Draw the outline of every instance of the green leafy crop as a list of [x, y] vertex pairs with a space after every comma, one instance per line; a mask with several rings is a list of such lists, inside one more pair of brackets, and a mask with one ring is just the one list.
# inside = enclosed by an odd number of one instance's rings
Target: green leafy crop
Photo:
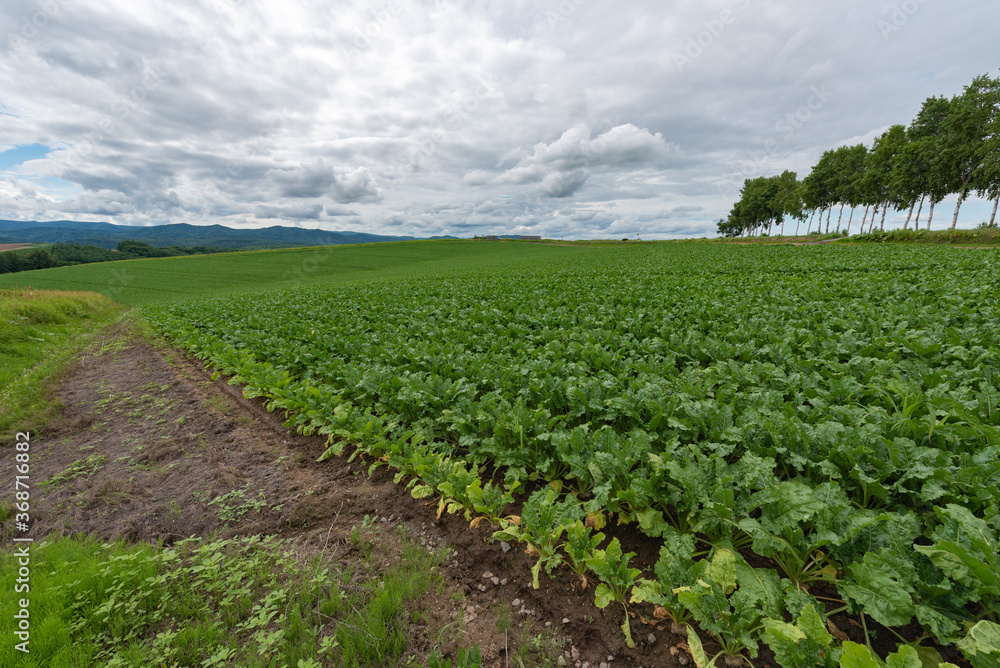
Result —
[[[581, 577], [601, 580], [600, 600], [647, 604], [681, 625], [693, 619], [734, 657], [754, 655], [761, 642], [785, 643], [789, 662], [796, 648], [813, 657], [826, 640], [802, 627], [807, 604], [822, 618], [836, 609], [895, 629], [916, 622], [929, 642], [955, 644], [975, 623], [1000, 623], [1000, 541], [1000, 308], [994, 284], [1000, 265], [999, 254], [917, 246], [765, 247], [665, 244], [515, 253], [493, 259], [434, 261], [435, 271], [382, 271], [303, 287], [149, 306], [145, 311], [158, 330], [286, 415], [288, 427], [329, 436], [325, 458], [345, 454], [391, 469], [419, 497], [436, 499], [437, 509], [498, 526], [497, 538], [521, 542], [534, 557], [533, 584], [566, 563]], [[626, 554], [610, 561], [596, 536], [608, 523], [632, 526], [665, 546], [653, 577], [630, 576]], [[795, 601], [783, 617], [779, 601]]]

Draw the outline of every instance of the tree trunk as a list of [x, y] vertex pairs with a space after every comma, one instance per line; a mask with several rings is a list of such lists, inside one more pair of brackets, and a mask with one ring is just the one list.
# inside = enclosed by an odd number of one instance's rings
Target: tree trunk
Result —
[[810, 232], [812, 223], [814, 218], [816, 214], [816, 210], [814, 209], [811, 214], [807, 228], [806, 236], [808, 236]]
[[831, 205], [828, 210], [828, 214], [826, 224], [826, 234], [829, 234], [830, 223], [830, 219], [832, 215], [832, 211], [833, 205]]
[[878, 211], [879, 203], [875, 203], [873, 211], [871, 220], [869, 224], [868, 234], [871, 234], [873, 230], [874, 224]]
[[907, 218], [904, 225], [904, 230], [908, 230], [908, 226], [912, 216], [914, 209], [916, 205], [916, 201], [914, 200], [909, 211]]
[[915, 221], [914, 226], [915, 231], [919, 231], [919, 221], [924, 201], [926, 197], [926, 193], [922, 194], [917, 212], [916, 220]]
[[950, 230], [955, 230], [956, 228], [959, 212], [961, 206], [963, 202], [966, 195], [967, 189], [963, 187], [960, 193], [956, 208], [954, 213], [953, 220]]
[[845, 204], [843, 203], [842, 202], [841, 207], [839, 213], [837, 225], [836, 230], [837, 233], [839, 233], [842, 220], [842, 215], [844, 208]]
[[860, 226], [861, 234], [864, 234], [864, 227], [867, 220], [868, 215], [871, 204], [867, 204], [865, 209], [865, 213]]
[[880, 231], [884, 231], [884, 223], [889, 203], [887, 201], [884, 206], [880, 223]]
[[784, 230], [785, 222], [784, 216], [782, 216], [781, 223], [780, 232], [780, 234], [783, 238], [784, 234]]
[[847, 226], [846, 231], [847, 236], [850, 236], [850, 231], [852, 223], [854, 212], [854, 207], [852, 207]]
[[996, 215], [998, 209], [998, 205], [1000, 205], [1000, 193], [999, 191], [996, 199], [993, 210], [989, 223], [991, 226], [995, 223]]
[[929, 231], [931, 227], [931, 222], [932, 222], [935, 204], [935, 198], [932, 194], [930, 202], [929, 215], [926, 229]]

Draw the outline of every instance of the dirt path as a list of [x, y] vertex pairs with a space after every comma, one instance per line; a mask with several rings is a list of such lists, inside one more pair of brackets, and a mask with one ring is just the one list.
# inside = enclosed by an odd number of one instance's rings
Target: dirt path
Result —
[[[186, 536], [276, 534], [294, 542], [297, 549], [345, 560], [357, 555], [349, 536], [353, 527], [373, 522], [382, 529], [385, 559], [398, 558], [396, 525], [431, 549], [447, 543], [456, 549], [446, 565], [445, 588], [421, 603], [430, 621], [412, 628], [411, 647], [425, 654], [437, 644], [446, 650], [478, 642], [487, 666], [506, 666], [505, 644], [549, 641], [561, 645], [565, 666], [677, 666], [670, 649], [684, 639], [634, 620], [633, 633], [640, 644], [634, 651], [625, 648], [620, 629], [622, 609], [599, 610], [593, 606], [593, 589], [582, 592], [568, 573], [549, 581], [543, 576], [541, 590], [531, 589], [530, 560], [520, 548], [487, 543], [490, 529], [471, 529], [459, 515], [435, 519], [435, 507], [416, 500], [382, 468], [369, 477], [365, 465], [339, 457], [321, 464], [314, 462], [326, 447], [324, 438], [295, 435], [283, 427], [281, 418], [221, 379], [213, 381], [199, 363], [172, 349], [155, 347], [128, 329], [118, 328], [79, 361], [58, 391], [64, 413], [36, 438], [41, 448], [32, 470], [35, 481], [49, 481], [33, 499], [33, 537], [84, 532], [104, 538], [172, 542]], [[505, 636], [498, 628], [498, 618], [512, 616], [516, 628]]]
[[725, 242], [729, 245], [760, 246], [763, 245], [773, 245], [777, 246], [782, 245], [805, 246], [810, 245], [819, 245], [831, 243], [840, 240], [840, 238], [803, 242], [778, 241], [760, 242], [745, 241], [741, 242], [737, 241], [731, 242]]
[[830, 243], [834, 241], [838, 241], [840, 239], [826, 239], [822, 240], [807, 242], [794, 242], [791, 244], [797, 246], [812, 245], [818, 245]]

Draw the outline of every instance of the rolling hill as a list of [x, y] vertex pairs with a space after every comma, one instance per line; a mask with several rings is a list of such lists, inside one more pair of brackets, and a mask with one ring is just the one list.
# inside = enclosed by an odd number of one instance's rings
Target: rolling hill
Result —
[[412, 236], [388, 236], [348, 231], [331, 231], [278, 226], [256, 229], [239, 229], [218, 225], [193, 225], [184, 223], [150, 226], [127, 226], [96, 222], [68, 221], [51, 221], [45, 222], [0, 220], [0, 243], [79, 243], [114, 249], [119, 242], [125, 240], [141, 241], [156, 246], [207, 246], [235, 249], [257, 249], [350, 244], [389, 241], [414, 240]]

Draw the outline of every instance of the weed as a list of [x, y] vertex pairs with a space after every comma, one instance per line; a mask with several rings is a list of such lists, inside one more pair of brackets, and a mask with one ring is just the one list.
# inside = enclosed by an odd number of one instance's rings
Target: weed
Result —
[[501, 632], [506, 634], [514, 628], [512, 611], [509, 603], [501, 600], [496, 605], [497, 628]]
[[268, 506], [262, 491], [256, 498], [246, 496], [249, 485], [241, 489], [235, 489], [217, 497], [207, 504], [218, 506], [218, 516], [224, 523], [228, 524], [241, 521], [250, 511], [259, 511]]
[[96, 357], [99, 357], [109, 353], [113, 355], [117, 354], [123, 351], [128, 347], [128, 343], [124, 337], [118, 336], [106, 337], [102, 339], [102, 343], [100, 348], [92, 354]]
[[95, 473], [103, 467], [107, 459], [107, 455], [91, 455], [85, 460], [76, 460], [68, 467], [60, 473], [41, 483], [42, 486], [54, 489], [79, 477], [88, 477]]
[[457, 654], [454, 665], [450, 659], [447, 660], [440, 657], [436, 649], [432, 651], [428, 659], [428, 668], [479, 668], [482, 664], [482, 658], [480, 649], [477, 645], [470, 648], [459, 648]]
[[520, 629], [520, 636], [521, 640], [516, 649], [510, 653], [510, 665], [519, 668], [545, 668], [557, 665], [558, 657], [563, 643], [556, 631], [548, 630], [537, 633], [533, 631], [531, 621], [526, 621]]
[[218, 412], [227, 415], [231, 412], [231, 408], [222, 395], [217, 394], [212, 396], [208, 400], [204, 401], [206, 405]]
[[[39, 543], [33, 549], [33, 584], [38, 583], [38, 593], [33, 590], [34, 619], [45, 630], [31, 646], [52, 667], [95, 665], [161, 665], [242, 666], [395, 665], [402, 654], [406, 638], [405, 603], [423, 594], [429, 585], [427, 556], [412, 563], [405, 562], [378, 579], [359, 581], [351, 568], [335, 571], [317, 561], [301, 561], [277, 539], [255, 537], [229, 540], [186, 539], [168, 548], [63, 538]], [[11, 589], [18, 569], [8, 567], [14, 558], [0, 553], [0, 586]], [[0, 646], [0, 665], [16, 665], [13, 643]], [[0, 604], [2, 616], [13, 615], [15, 603], [4, 599]]]

